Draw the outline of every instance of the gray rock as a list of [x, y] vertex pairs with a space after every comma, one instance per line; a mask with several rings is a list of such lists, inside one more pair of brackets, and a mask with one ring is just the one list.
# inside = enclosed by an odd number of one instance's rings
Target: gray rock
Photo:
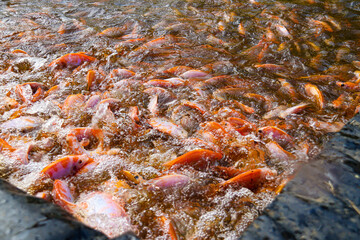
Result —
[[[38, 198], [31, 196], [0, 179], [0, 239], [13, 240], [83, 240], [87, 239], [98, 240], [104, 240], [108, 239], [105, 235], [95, 230], [88, 227], [77, 221], [69, 214], [57, 206]], [[131, 233], [127, 233], [115, 239], [118, 240], [136, 240], [137, 238]]]

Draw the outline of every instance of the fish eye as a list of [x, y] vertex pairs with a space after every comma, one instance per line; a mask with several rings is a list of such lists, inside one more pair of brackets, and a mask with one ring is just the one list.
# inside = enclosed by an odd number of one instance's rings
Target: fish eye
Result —
[[346, 85], [343, 83], [341, 83], [341, 87], [344, 87]]
[[133, 177], [136, 179], [139, 179], [139, 176], [137, 175]]
[[79, 160], [79, 164], [82, 164], [82, 160]]

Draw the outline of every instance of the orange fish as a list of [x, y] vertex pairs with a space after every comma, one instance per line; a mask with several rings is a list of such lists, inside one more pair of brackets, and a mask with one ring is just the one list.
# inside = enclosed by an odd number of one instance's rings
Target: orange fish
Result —
[[292, 136], [291, 136], [281, 129], [274, 126], [266, 126], [258, 129], [258, 133], [265, 138], [273, 139], [274, 140], [278, 143], [283, 146], [285, 145], [285, 146], [289, 144], [292, 146], [294, 145], [293, 138]]
[[149, 120], [149, 124], [154, 128], [159, 131], [170, 135], [176, 138], [180, 138], [182, 139], [187, 137], [188, 135], [187, 131], [180, 126], [177, 125], [173, 123], [165, 118], [152, 118]]
[[49, 65], [49, 67], [57, 66], [61, 68], [73, 68], [77, 67], [81, 65], [85, 62], [93, 62], [97, 60], [96, 58], [86, 55], [82, 53], [70, 53], [52, 61]]
[[[91, 139], [94, 138], [97, 140], [97, 146], [94, 152], [100, 152], [103, 150], [104, 146], [103, 147], [104, 141], [104, 135], [102, 130], [101, 129], [97, 129], [89, 128], [83, 127], [85, 128], [76, 128], [72, 129], [68, 135], [67, 134], [66, 140], [69, 146], [75, 155], [76, 154], [87, 154], [88, 152], [84, 147], [90, 144]], [[89, 153], [91, 153], [90, 150]]]
[[277, 172], [268, 168], [260, 168], [258, 169], [254, 169], [240, 174], [224, 182], [220, 183], [220, 187], [225, 187], [233, 185], [240, 185], [249, 189], [252, 190], [256, 189], [256, 187], [260, 184], [266, 181], [268, 177], [274, 176], [277, 175]]
[[319, 89], [318, 88], [318, 87], [312, 84], [308, 83], [309, 84], [305, 84], [305, 90], [306, 94], [310, 97], [312, 101], [314, 101], [317, 107], [321, 110], [323, 109], [325, 102], [324, 104], [324, 99], [323, 95]]
[[166, 167], [167, 168], [178, 168], [185, 165], [190, 165], [196, 167], [202, 168], [206, 167], [206, 165], [219, 160], [224, 156], [220, 153], [215, 152], [210, 150], [202, 149], [197, 149], [192, 151], [191, 151], [184, 154], [180, 156], [173, 160], [167, 162], [162, 165]]
[[57, 204], [66, 210], [72, 213], [76, 210], [76, 204], [73, 203], [74, 201], [71, 191], [66, 182], [62, 180], [56, 179], [53, 184], [53, 189], [52, 194], [53, 192], [53, 198], [56, 204]]
[[91, 161], [94, 161], [86, 155], [71, 155], [58, 159], [51, 163], [43, 169], [42, 169], [41, 173], [45, 176], [49, 177], [54, 180], [57, 179], [65, 177], [74, 174], [86, 164]]
[[0, 138], [0, 152], [3, 152], [1, 151], [6, 150], [12, 152], [16, 150], [15, 148], [14, 148], [4, 140]]
[[166, 218], [165, 216], [159, 216], [161, 217], [157, 217], [157, 219], [160, 225], [162, 230], [170, 237], [170, 240], [178, 240], [178, 239], [176, 232], [175, 227], [171, 220]]

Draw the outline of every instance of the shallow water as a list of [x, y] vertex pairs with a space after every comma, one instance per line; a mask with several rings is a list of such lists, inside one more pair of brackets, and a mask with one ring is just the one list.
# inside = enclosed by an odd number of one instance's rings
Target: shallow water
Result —
[[[0, 3], [0, 129], [0, 144], [1, 176], [23, 190], [56, 202], [87, 224], [113, 237], [131, 228], [143, 239], [232, 239], [239, 235], [261, 212], [281, 190], [299, 165], [316, 155], [332, 133], [337, 131], [359, 110], [360, 54], [359, 3], [352, 1], [166, 1], [8, 1]], [[53, 191], [54, 180], [40, 172], [49, 164], [64, 156], [85, 154], [95, 161], [95, 165], [86, 165], [89, 169], [74, 167], [68, 175], [60, 178], [70, 187], [73, 203], [59, 199]], [[88, 196], [98, 192], [109, 194], [115, 200], [101, 204], [125, 210], [127, 216], [87, 210]], [[221, 155], [218, 160], [209, 155], [173, 165], [168, 164], [172, 160], [195, 149], [206, 149]], [[234, 178], [238, 174], [258, 169], [265, 170], [250, 180]], [[182, 174], [173, 185], [167, 177], [164, 183], [154, 183], [154, 179], [171, 174]], [[73, 133], [74, 129], [82, 127], [96, 129], [97, 133]], [[83, 52], [68, 59], [60, 58], [66, 54]]]

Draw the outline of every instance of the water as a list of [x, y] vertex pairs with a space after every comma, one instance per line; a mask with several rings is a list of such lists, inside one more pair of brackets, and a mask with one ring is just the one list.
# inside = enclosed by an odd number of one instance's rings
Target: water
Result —
[[[62, 178], [72, 191], [76, 208], [75, 217], [112, 237], [131, 228], [143, 239], [232, 239], [241, 234], [281, 190], [294, 173], [297, 166], [308, 161], [319, 152], [323, 143], [359, 110], [360, 35], [358, 5], [355, 1], [320, 1], [315, 0], [283, 1], [165, 1], [9, 1], [0, 3], [0, 122], [1, 126], [0, 165], [1, 176], [16, 186], [32, 194], [45, 191], [52, 201], [63, 204], [52, 192], [54, 180], [45, 177], [41, 170], [55, 160], [71, 155], [87, 154], [94, 162]], [[114, 220], [108, 214], [88, 212], [84, 206], [84, 196], [100, 191], [112, 196], [115, 206], [124, 208], [127, 216], [116, 216], [113, 229], [107, 222]], [[170, 187], [168, 181], [154, 189], [147, 187], [147, 181], [173, 173], [185, 175], [191, 180], [183, 187]], [[184, 154], [199, 149], [206, 149], [205, 155], [197, 155], [196, 162], [187, 161], [171, 166], [169, 162]], [[240, 174], [253, 170], [257, 173], [249, 180], [235, 178]], [[60, 58], [66, 54], [81, 52], [70, 59]], [[127, 223], [122, 231], [117, 227], [123, 222]]]

